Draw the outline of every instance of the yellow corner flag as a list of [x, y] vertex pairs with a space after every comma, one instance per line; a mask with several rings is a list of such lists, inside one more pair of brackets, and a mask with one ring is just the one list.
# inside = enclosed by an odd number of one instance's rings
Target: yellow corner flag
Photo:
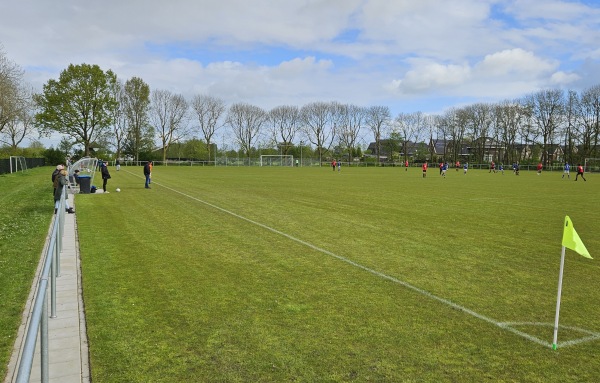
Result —
[[571, 220], [569, 216], [565, 216], [565, 224], [563, 233], [562, 246], [570, 249], [587, 258], [593, 259], [592, 258], [587, 249], [574, 228]]

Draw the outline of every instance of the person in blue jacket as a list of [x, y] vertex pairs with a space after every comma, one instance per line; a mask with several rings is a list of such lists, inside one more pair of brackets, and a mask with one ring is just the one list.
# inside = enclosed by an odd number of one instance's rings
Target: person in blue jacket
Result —
[[565, 175], [566, 174], [569, 180], [570, 176], [570, 165], [567, 161], [564, 166], [564, 169], [562, 177], [563, 179]]

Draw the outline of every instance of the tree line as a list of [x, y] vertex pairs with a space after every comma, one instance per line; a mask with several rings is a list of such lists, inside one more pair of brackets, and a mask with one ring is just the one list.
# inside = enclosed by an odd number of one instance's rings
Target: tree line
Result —
[[153, 89], [141, 78], [135, 77], [122, 81], [110, 70], [104, 71], [97, 65], [83, 64], [70, 66], [61, 72], [58, 79], [51, 79], [44, 85], [41, 93], [33, 93], [23, 81], [24, 73], [17, 64], [10, 61], [0, 48], [0, 143], [15, 148], [33, 132], [46, 136], [56, 131], [64, 136], [64, 146], [81, 145], [85, 156], [96, 148], [113, 147], [117, 157], [130, 156], [137, 160], [143, 159], [159, 147], [165, 160], [172, 145], [190, 141], [204, 143], [208, 159], [215, 157], [217, 133], [233, 142], [245, 156], [250, 157], [258, 147], [275, 149], [278, 153], [289, 154], [300, 146], [310, 146], [310, 153], [321, 161], [330, 155], [343, 156], [351, 161], [369, 139], [374, 141], [376, 158], [380, 158], [383, 143], [398, 142], [398, 153], [408, 160], [410, 144], [425, 143], [427, 150], [412, 154], [414, 159], [434, 159], [434, 142], [444, 141], [444, 159], [457, 160], [466, 144], [470, 148], [472, 160], [483, 161], [487, 142], [490, 138], [503, 148], [497, 159], [508, 163], [521, 160], [520, 145], [538, 146], [541, 161], [547, 164], [552, 160], [551, 150], [558, 145], [562, 148], [565, 160], [576, 162], [586, 157], [600, 157], [598, 150], [600, 111], [600, 85], [593, 86], [581, 92], [553, 89], [541, 90], [521, 98], [494, 103], [482, 103], [452, 108], [439, 115], [428, 115], [422, 112], [401, 113], [393, 117], [388, 106], [361, 106], [332, 102], [315, 101], [302, 106], [282, 105], [269, 110], [247, 103], [235, 103], [228, 106], [223, 99], [207, 94], [197, 94], [190, 99], [167, 90]]

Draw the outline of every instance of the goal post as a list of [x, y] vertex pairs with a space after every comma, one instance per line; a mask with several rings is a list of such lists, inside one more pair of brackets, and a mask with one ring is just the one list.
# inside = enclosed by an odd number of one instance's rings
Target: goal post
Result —
[[584, 167], [584, 172], [587, 173], [600, 172], [600, 158], [585, 158]]
[[260, 155], [260, 166], [285, 166], [294, 167], [294, 160], [293, 155]]
[[21, 156], [10, 156], [10, 173], [18, 172], [19, 171], [24, 172], [27, 170], [27, 166], [26, 162], [25, 157]]

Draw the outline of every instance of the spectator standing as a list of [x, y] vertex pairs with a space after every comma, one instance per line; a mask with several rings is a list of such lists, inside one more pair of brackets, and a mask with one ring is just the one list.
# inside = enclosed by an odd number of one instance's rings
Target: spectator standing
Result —
[[145, 177], [145, 188], [150, 189], [150, 180], [152, 167], [151, 165], [152, 161], [148, 161], [145, 165], [143, 170]]
[[60, 171], [64, 169], [64, 167], [62, 164], [58, 164], [60, 165], [57, 165], [51, 176], [52, 181], [53, 185], [53, 195], [55, 194], [57, 186], [58, 178], [57, 180], [58, 175], [59, 177]]
[[[68, 175], [67, 170], [63, 169], [62, 168], [56, 177], [56, 186], [54, 194], [55, 207], [54, 212], [57, 213], [64, 187], [68, 184]], [[70, 214], [74, 214], [74, 210], [70, 207], [68, 202], [68, 198], [65, 198], [65, 204], [66, 212]]]
[[108, 193], [107, 188], [107, 180], [111, 178], [110, 174], [108, 170], [107, 163], [105, 162], [104, 161], [101, 169], [101, 173], [103, 181], [103, 191], [104, 193]]

